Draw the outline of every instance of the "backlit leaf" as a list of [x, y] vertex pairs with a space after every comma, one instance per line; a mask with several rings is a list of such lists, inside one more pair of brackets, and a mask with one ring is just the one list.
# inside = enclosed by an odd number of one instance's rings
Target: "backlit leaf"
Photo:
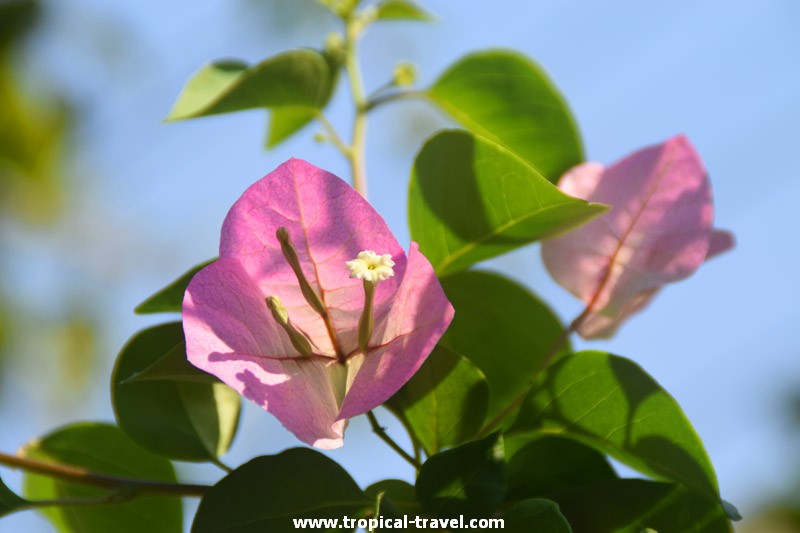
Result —
[[555, 86], [540, 67], [528, 58], [516, 52], [504, 50], [490, 50], [467, 55], [443, 73], [428, 91], [427, 96], [453, 118], [472, 132], [502, 145], [534, 167], [547, 179], [554, 182], [569, 168], [581, 162], [583, 158], [579, 133], [565, 101]]
[[602, 352], [588, 351], [565, 356], [555, 362], [547, 369], [523, 404], [511, 432], [539, 432], [573, 438], [608, 454], [620, 461], [649, 475], [676, 482], [718, 501], [719, 497], [716, 476], [699, 438], [676, 401], [637, 365], [626, 359]]
[[426, 142], [415, 161], [412, 173], [409, 197], [409, 222], [412, 237], [440, 275], [445, 275], [462, 270], [477, 262], [500, 255], [540, 239], [561, 233], [580, 225], [606, 210], [606, 206], [586, 202], [563, 193], [530, 165], [505, 148], [487, 139], [462, 131], [442, 131]]
[[404, 418], [413, 431], [416, 438], [429, 456], [444, 448], [463, 443], [478, 432], [481, 428], [487, 413], [489, 398], [489, 386], [483, 374], [473, 362], [439, 345], [431, 354], [426, 361], [409, 382], [389, 400], [388, 406]]
[[433, 19], [431, 15], [414, 3], [407, 0], [385, 0], [376, 5], [377, 12], [376, 15], [376, 20], [404, 20], [429, 21]]
[[258, 108], [277, 108], [286, 106], [316, 108], [322, 104], [328, 93], [330, 78], [329, 65], [320, 53], [305, 48], [282, 53], [253, 66], [248, 66], [241, 62], [229, 60], [210, 63], [194, 74], [186, 84], [168, 116], [167, 120], [178, 120]]

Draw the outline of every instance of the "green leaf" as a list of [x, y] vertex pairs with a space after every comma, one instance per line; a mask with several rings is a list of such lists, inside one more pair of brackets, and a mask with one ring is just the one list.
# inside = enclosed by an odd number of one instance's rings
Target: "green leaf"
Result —
[[149, 366], [120, 382], [120, 385], [145, 381], [180, 381], [209, 384], [217, 384], [221, 382], [218, 378], [201, 370], [189, 363], [186, 354], [185, 345], [182, 341]]
[[487, 139], [462, 131], [449, 130], [438, 133], [426, 142], [416, 159], [412, 172], [409, 199], [409, 220], [412, 239], [420, 244], [420, 249], [432, 263], [438, 274], [445, 275], [464, 269], [479, 261], [500, 255], [540, 239], [553, 236], [575, 227], [605, 211], [607, 206], [587, 202], [564, 194], [530, 165], [505, 148]]
[[405, 0], [385, 0], [377, 5], [376, 20], [402, 20], [425, 21], [430, 21], [434, 18], [428, 13], [412, 2]]
[[416, 497], [414, 487], [405, 481], [393, 479], [389, 479], [380, 481], [368, 487], [365, 492], [370, 499], [375, 500], [379, 494], [383, 493], [384, 510], [391, 511], [385, 515], [395, 517], [405, 515], [420, 515], [422, 511], [421, 505]]
[[146, 380], [132, 381], [133, 377], [150, 368], [166, 356], [174, 357], [176, 352], [185, 355], [183, 331], [179, 321], [146, 329], [135, 335], [120, 352], [112, 376], [112, 401], [118, 424], [129, 436], [142, 446], [154, 452], [171, 458], [190, 461], [214, 461], [228, 449], [235, 435], [238, 423], [241, 400], [239, 394], [221, 383], [209, 383], [169, 380]]
[[186, 288], [193, 277], [198, 271], [212, 263], [216, 260], [216, 258], [197, 265], [193, 267], [169, 285], [148, 298], [136, 307], [134, 311], [138, 314], [145, 314], [167, 312], [181, 312], [183, 298]]
[[323, 94], [317, 106], [310, 108], [306, 106], [286, 106], [276, 107], [272, 109], [266, 144], [267, 148], [273, 148], [303, 128], [316, 118], [318, 111], [326, 106], [332, 97], [338, 82], [340, 67], [340, 62], [334, 55], [326, 52], [320, 52], [328, 66], [328, 80]]
[[7, 515], [19, 510], [25, 509], [29, 506], [29, 502], [21, 498], [15, 493], [8, 488], [0, 477], [0, 517]]
[[425, 508], [441, 517], [456, 517], [460, 515], [472, 517], [489, 517], [504, 499], [507, 487], [507, 478], [502, 435], [498, 432], [481, 440], [467, 443], [432, 456], [423, 464], [415, 485], [417, 497]]
[[[490, 400], [487, 419], [491, 420], [510, 409], [529, 390], [557, 339], [562, 335], [563, 327], [548, 307], [522, 286], [499, 275], [476, 271], [466, 271], [442, 279], [442, 285], [455, 310], [455, 317], [439, 344], [469, 359], [483, 372], [489, 384]], [[559, 353], [565, 353], [570, 348], [564, 345]]]
[[566, 103], [560, 93], [541, 68], [528, 58], [513, 51], [494, 50], [470, 54], [448, 69], [427, 92], [428, 97], [463, 126], [506, 147], [533, 166], [549, 180], [554, 183], [566, 170], [582, 161], [583, 157], [579, 133]]
[[278, 108], [286, 106], [317, 108], [321, 106], [329, 92], [330, 74], [327, 60], [318, 52], [306, 49], [299, 49], [282, 53], [251, 67], [243, 63], [229, 60], [216, 62], [206, 65], [187, 82], [168, 116], [167, 120], [178, 120], [258, 108]]
[[518, 500], [546, 496], [571, 488], [617, 478], [616, 474], [604, 456], [595, 450], [576, 441], [553, 436], [540, 436], [517, 451], [508, 462], [509, 487], [507, 500]]
[[534, 532], [539, 533], [572, 533], [569, 523], [561, 513], [558, 504], [550, 500], [542, 499], [529, 499], [519, 503], [503, 514], [504, 524], [504, 530], [513, 532], [524, 533]]
[[587, 351], [563, 357], [549, 368], [524, 402], [511, 432], [522, 431], [543, 432], [576, 439], [609, 454], [618, 460], [649, 475], [679, 483], [719, 501], [716, 476], [700, 440], [677, 402], [637, 365], [626, 359], [603, 352]]
[[342, 467], [319, 452], [306, 448], [294, 448], [276, 455], [258, 457], [241, 466], [216, 484], [202, 499], [192, 527], [193, 533], [229, 532], [295, 532], [292, 518], [337, 518], [341, 521], [343, 516], [353, 517], [372, 508], [373, 502], [365, 495]]
[[[99, 473], [130, 478], [169, 482], [176, 482], [174, 469], [168, 460], [152, 455], [131, 441], [116, 427], [105, 424], [82, 423], [67, 426], [26, 445], [24, 452], [27, 457], [39, 460], [80, 467]], [[124, 503], [76, 507], [47, 507], [40, 510], [60, 532], [105, 533], [112, 531], [116, 533], [176, 533], [182, 531], [182, 510], [179, 498], [142, 497]], [[30, 500], [101, 498], [110, 494], [108, 490], [70, 482], [26, 472], [24, 491], [26, 497]]]
[[271, 149], [278, 145], [311, 122], [316, 117], [317, 111], [306, 107], [287, 107], [275, 108], [271, 115], [267, 138], [266, 146]]
[[731, 524], [717, 501], [711, 500], [679, 485], [635, 479], [617, 479], [596, 483], [554, 496], [564, 515], [569, 521], [575, 533], [640, 533], [647, 528], [661, 532], [702, 533], [732, 533]]
[[489, 386], [482, 372], [469, 360], [441, 346], [437, 346], [423, 365], [406, 385], [388, 401], [388, 406], [405, 420], [428, 455], [432, 455], [444, 448], [463, 443], [471, 438], [481, 429], [487, 413], [489, 398]]

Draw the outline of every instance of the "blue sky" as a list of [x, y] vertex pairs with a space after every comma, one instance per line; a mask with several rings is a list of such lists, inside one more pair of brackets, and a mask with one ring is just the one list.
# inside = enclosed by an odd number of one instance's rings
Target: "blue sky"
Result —
[[[637, 361], [676, 397], [699, 432], [718, 471], [723, 494], [746, 515], [772, 495], [784, 490], [800, 467], [787, 435], [786, 396], [800, 386], [796, 266], [800, 261], [793, 217], [800, 188], [797, 172], [800, 72], [798, 65], [800, 4], [792, 0], [677, 2], [530, 2], [498, 0], [489, 3], [428, 0], [424, 4], [439, 17], [433, 24], [393, 23], [371, 29], [362, 42], [366, 86], [374, 88], [387, 81], [397, 60], [417, 63], [422, 87], [464, 53], [485, 48], [514, 48], [532, 57], [547, 70], [573, 108], [589, 159], [609, 164], [640, 147], [683, 132], [695, 143], [709, 170], [716, 200], [716, 224], [737, 234], [737, 249], [703, 266], [693, 277], [664, 291], [646, 312], [627, 323], [612, 341], [576, 344], [609, 350]], [[186, 78], [206, 60], [231, 56], [253, 62], [293, 46], [318, 46], [336, 23], [309, 0], [305, 19], [296, 19], [280, 0], [270, 9], [252, 10], [259, 0], [175, 1], [158, 5], [131, 1], [76, 0], [52, 5], [40, 38], [32, 42], [29, 70], [32, 79], [63, 87], [86, 114], [75, 145], [75, 211], [58, 227], [44, 233], [20, 229], [7, 232], [15, 255], [9, 262], [17, 291], [35, 306], [46, 307], [52, 296], [84, 291], [107, 321], [103, 335], [106, 350], [93, 393], [59, 408], [36, 391], [36, 365], [19, 363], [3, 384], [1, 448], [7, 451], [67, 420], [112, 419], [106, 386], [114, 354], [131, 333], [164, 317], [134, 317], [129, 309], [187, 267], [215, 255], [221, 222], [233, 201], [253, 182], [293, 155], [346, 177], [348, 167], [332, 147], [312, 142], [313, 127], [271, 153], [262, 150], [266, 119], [259, 111], [173, 124], [161, 122]], [[411, 160], [426, 136], [450, 122], [423, 103], [402, 103], [376, 111], [369, 124], [368, 160], [371, 200], [402, 242], [408, 242], [405, 199]], [[385, 477], [409, 477], [409, 469], [355, 420], [344, 449], [331, 453], [364, 485]], [[564, 320], [579, 313], [581, 304], [547, 278], [535, 245], [484, 265], [522, 281], [546, 299]], [[249, 407], [230, 464], [298, 444], [270, 415]], [[30, 513], [0, 521], [0, 531], [48, 531], [43, 521]], [[338, 92], [329, 116], [345, 129], [350, 117], [347, 88]], [[212, 468], [187, 469], [186, 476], [205, 481], [217, 475]], [[3, 473], [14, 485], [20, 478]]]

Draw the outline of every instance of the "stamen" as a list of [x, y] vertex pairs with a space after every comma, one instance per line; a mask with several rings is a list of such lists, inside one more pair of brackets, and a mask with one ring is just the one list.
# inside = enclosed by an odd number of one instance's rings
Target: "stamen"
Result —
[[280, 243], [282, 252], [287, 262], [294, 272], [300, 286], [301, 291], [306, 300], [317, 313], [324, 317], [327, 315], [327, 310], [316, 293], [313, 289], [303, 273], [296, 250], [292, 242], [287, 229], [284, 227], [279, 227], [276, 233], [276, 237]]
[[367, 353], [368, 348], [371, 338], [374, 324], [373, 309], [373, 302], [376, 283], [365, 279], [363, 284], [365, 295], [365, 302], [363, 311], [359, 320], [358, 339], [359, 350], [363, 353]]

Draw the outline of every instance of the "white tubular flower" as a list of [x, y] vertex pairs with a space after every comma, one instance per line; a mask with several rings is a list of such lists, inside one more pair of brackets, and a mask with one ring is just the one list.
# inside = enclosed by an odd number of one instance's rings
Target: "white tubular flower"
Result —
[[373, 250], [365, 250], [358, 253], [357, 258], [346, 262], [346, 265], [350, 272], [350, 278], [357, 278], [374, 283], [385, 280], [395, 275], [392, 267], [396, 264], [391, 258], [390, 254], [377, 255]]

